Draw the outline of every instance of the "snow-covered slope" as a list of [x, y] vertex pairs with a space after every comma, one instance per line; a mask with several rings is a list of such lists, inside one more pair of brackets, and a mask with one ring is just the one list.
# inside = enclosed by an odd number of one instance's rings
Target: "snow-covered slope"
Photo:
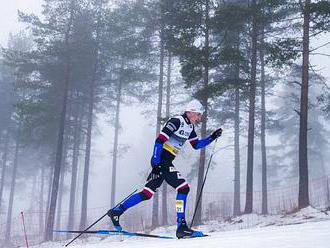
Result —
[[[265, 217], [256, 215], [248, 215], [225, 222], [220, 223], [215, 221], [200, 227], [200, 230], [210, 233], [210, 237], [182, 240], [175, 239], [171, 240], [132, 237], [110, 236], [96, 236], [78, 240], [68, 247], [77, 248], [109, 248], [113, 247], [120, 248], [173, 248], [177, 247], [184, 248], [199, 248], [203, 247], [212, 248], [307, 248], [330, 248], [330, 218], [328, 213], [319, 211], [312, 208], [307, 208], [297, 213], [280, 216], [269, 216]], [[172, 226], [167, 228], [159, 228], [152, 233], [173, 235], [176, 227]], [[57, 243], [54, 242], [50, 243], [45, 243], [39, 246], [33, 247], [52, 248], [62, 247], [66, 242]]]

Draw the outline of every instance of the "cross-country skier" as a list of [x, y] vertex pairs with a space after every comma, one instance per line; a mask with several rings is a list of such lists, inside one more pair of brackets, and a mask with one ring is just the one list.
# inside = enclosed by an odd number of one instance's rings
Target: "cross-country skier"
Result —
[[186, 201], [189, 190], [189, 186], [186, 181], [176, 169], [172, 163], [178, 153], [187, 139], [194, 149], [201, 149], [208, 145], [222, 134], [222, 129], [220, 128], [215, 131], [207, 138], [199, 140], [195, 131], [194, 124], [200, 122], [204, 111], [202, 104], [197, 100], [193, 100], [188, 104], [184, 114], [171, 118], [167, 121], [156, 140], [155, 143], [151, 160], [152, 171], [147, 178], [147, 183], [142, 191], [133, 195], [121, 204], [118, 206], [108, 211], [108, 215], [111, 219], [116, 230], [122, 230], [119, 221], [120, 216], [128, 209], [145, 200], [149, 200], [161, 185], [164, 180], [177, 191], [176, 201], [177, 221], [177, 227], [176, 236], [179, 238], [204, 236], [202, 232], [192, 230], [188, 226], [185, 217], [186, 205]]

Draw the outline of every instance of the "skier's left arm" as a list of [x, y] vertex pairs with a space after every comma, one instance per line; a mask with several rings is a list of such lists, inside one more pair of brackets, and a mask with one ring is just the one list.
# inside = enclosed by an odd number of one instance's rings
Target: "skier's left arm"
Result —
[[169, 138], [180, 126], [180, 120], [177, 118], [172, 118], [168, 120], [164, 127], [161, 131], [158, 137], [155, 142], [153, 153], [151, 160], [151, 163], [153, 167], [159, 165], [161, 160], [161, 156], [163, 148], [163, 145]]
[[196, 149], [200, 149], [205, 147], [210, 144], [210, 143], [216, 139], [221, 136], [222, 132], [222, 129], [220, 128], [215, 131], [209, 136], [206, 138], [199, 140], [195, 131], [196, 130], [193, 130], [189, 138], [189, 141], [193, 148]]

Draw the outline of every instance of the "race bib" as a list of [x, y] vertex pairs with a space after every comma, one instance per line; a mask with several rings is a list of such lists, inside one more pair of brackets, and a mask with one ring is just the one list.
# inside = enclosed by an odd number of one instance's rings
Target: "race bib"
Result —
[[176, 200], [176, 212], [179, 213], [184, 213], [184, 201], [182, 200]]

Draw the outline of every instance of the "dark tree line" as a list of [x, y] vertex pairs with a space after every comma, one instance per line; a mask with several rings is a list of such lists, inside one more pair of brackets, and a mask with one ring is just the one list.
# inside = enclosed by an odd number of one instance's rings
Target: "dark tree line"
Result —
[[[243, 1], [188, 0], [172, 1], [143, 0], [110, 2], [105, 0], [53, 0], [44, 2], [42, 17], [19, 13], [20, 20], [30, 26], [30, 33], [10, 37], [8, 48], [3, 48], [0, 67], [1, 124], [0, 129], [1, 154], [0, 211], [8, 205], [6, 241], [10, 240], [10, 228], [16, 183], [19, 177], [30, 170], [20, 159], [26, 154], [32, 161], [36, 156], [40, 162], [35, 164], [34, 175], [39, 174], [42, 181], [39, 198], [40, 210], [46, 210], [46, 216], [40, 215], [40, 223], [45, 226], [45, 240], [52, 240], [57, 211], [61, 210], [65, 174], [70, 175], [68, 229], [72, 229], [77, 221], [82, 229], [87, 226], [89, 176], [93, 166], [91, 162], [92, 142], [95, 132], [98, 114], [113, 111], [114, 131], [110, 202], [110, 207], [116, 204], [116, 175], [120, 136], [120, 114], [126, 98], [143, 99], [157, 105], [156, 136], [160, 130], [162, 120], [170, 115], [170, 105], [173, 101], [172, 93], [176, 83], [171, 76], [172, 70], [179, 66], [184, 85], [191, 96], [200, 100], [206, 109], [202, 123], [200, 136], [205, 137], [215, 126], [224, 125], [227, 130], [233, 130], [234, 162], [234, 196], [233, 215], [252, 213], [256, 138], [260, 138], [262, 195], [262, 213], [267, 214], [267, 194], [270, 164], [275, 163], [266, 141], [267, 132], [284, 135], [295, 141], [291, 156], [297, 153], [299, 161], [294, 167], [299, 177], [298, 209], [309, 205], [308, 176], [308, 155], [313, 156], [318, 152], [308, 134], [310, 126], [322, 125], [314, 120], [309, 119], [310, 101], [308, 88], [320, 81], [311, 76], [311, 49], [309, 41], [330, 30], [330, 5], [328, 1], [261, 0]], [[294, 73], [296, 103], [300, 108], [274, 113], [266, 109], [267, 96], [271, 90], [284, 84], [292, 74], [283, 72], [289, 69]], [[245, 210], [241, 209], [241, 152], [242, 140], [247, 142], [246, 189]], [[197, 179], [197, 195], [200, 191], [208, 154], [203, 148], [199, 155]], [[321, 94], [312, 94], [322, 105], [323, 114], [329, 114], [329, 89], [324, 83], [326, 90]], [[299, 135], [294, 135], [288, 126], [284, 125], [284, 113], [289, 118], [299, 116]], [[157, 193], [154, 197], [152, 227], [160, 226], [159, 215], [160, 204]], [[83, 167], [82, 195], [76, 196], [79, 163]], [[164, 185], [162, 199], [162, 224], [167, 224], [166, 189]], [[77, 198], [81, 199], [81, 220], [74, 220], [75, 204]], [[202, 224], [202, 205], [198, 206], [195, 224]], [[3, 199], [3, 190], [10, 191], [10, 198], [8, 202]], [[224, 131], [225, 135], [230, 137], [230, 131]]]

